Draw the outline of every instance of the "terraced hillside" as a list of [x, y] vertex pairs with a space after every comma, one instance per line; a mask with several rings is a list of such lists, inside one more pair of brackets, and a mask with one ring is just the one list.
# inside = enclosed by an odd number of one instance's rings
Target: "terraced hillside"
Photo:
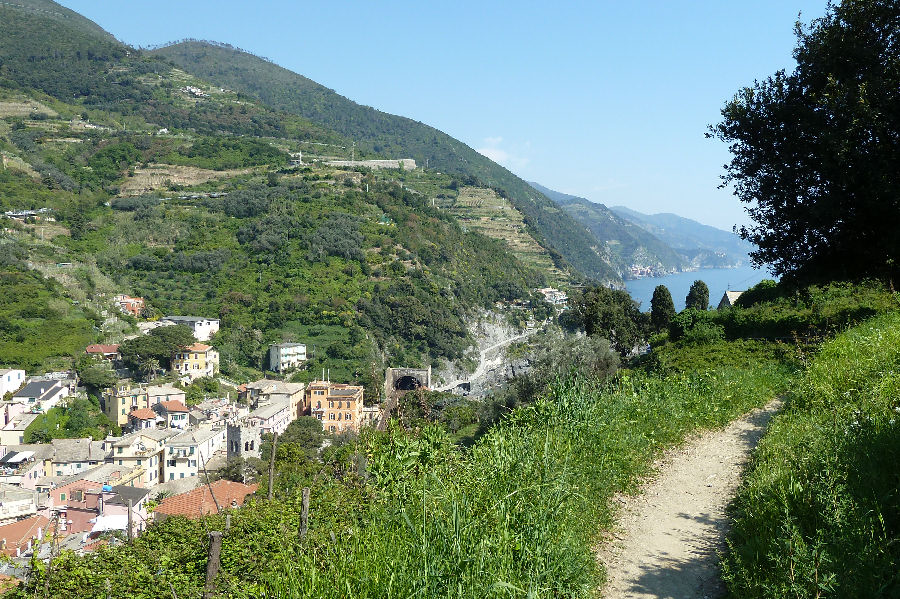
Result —
[[556, 282], [568, 281], [567, 274], [555, 266], [549, 252], [536, 241], [529, 231], [524, 217], [509, 200], [502, 197], [491, 189], [468, 186], [460, 189], [458, 197], [446, 203], [447, 209], [467, 227], [491, 238], [500, 240], [507, 244], [514, 255], [525, 264], [547, 273], [550, 278]]

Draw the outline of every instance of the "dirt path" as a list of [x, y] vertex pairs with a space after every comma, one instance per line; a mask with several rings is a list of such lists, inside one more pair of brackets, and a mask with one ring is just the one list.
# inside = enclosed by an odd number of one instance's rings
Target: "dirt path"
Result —
[[618, 528], [598, 555], [607, 567], [608, 581], [602, 593], [604, 599], [634, 598], [715, 599], [724, 595], [724, 587], [719, 577], [717, 551], [723, 548], [728, 525], [725, 510], [740, 481], [741, 470], [772, 416], [782, 404], [776, 399], [766, 406], [730, 423], [725, 429], [706, 433], [690, 441], [683, 447], [670, 453], [659, 463], [659, 476], [648, 483], [641, 495], [620, 498], [623, 505]]

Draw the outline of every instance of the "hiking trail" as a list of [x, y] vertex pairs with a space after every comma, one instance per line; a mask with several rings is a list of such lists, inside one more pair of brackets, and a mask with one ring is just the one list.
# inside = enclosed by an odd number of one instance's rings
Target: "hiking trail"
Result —
[[725, 595], [725, 588], [720, 578], [717, 552], [723, 550], [729, 523], [725, 511], [740, 484], [743, 467], [765, 431], [767, 424], [783, 403], [778, 399], [731, 422], [723, 429], [704, 432], [688, 439], [684, 446], [671, 450], [657, 464], [657, 476], [648, 481], [640, 495], [618, 497], [621, 508], [616, 525], [599, 551], [598, 557], [606, 566], [608, 579], [600, 595], [605, 599], [715, 599]]

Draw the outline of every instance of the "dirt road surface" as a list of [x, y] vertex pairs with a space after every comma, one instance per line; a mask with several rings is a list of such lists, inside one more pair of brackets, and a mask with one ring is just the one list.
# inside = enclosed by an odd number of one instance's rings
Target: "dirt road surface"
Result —
[[725, 510], [739, 485], [742, 469], [773, 415], [782, 405], [778, 399], [766, 406], [730, 423], [726, 428], [701, 434], [665, 456], [658, 466], [658, 476], [648, 483], [641, 495], [618, 498], [622, 508], [617, 528], [600, 550], [599, 558], [606, 566], [608, 579], [601, 596], [606, 599], [714, 599], [725, 596], [725, 589], [720, 579], [717, 551], [722, 550], [728, 526]]

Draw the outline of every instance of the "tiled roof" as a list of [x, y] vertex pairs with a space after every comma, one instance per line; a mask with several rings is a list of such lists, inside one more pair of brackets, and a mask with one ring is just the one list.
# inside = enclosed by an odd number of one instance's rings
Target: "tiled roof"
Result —
[[129, 413], [129, 417], [133, 417], [140, 420], [147, 420], [154, 419], [158, 416], [152, 409], [146, 408], [142, 408], [133, 410]]
[[38, 535], [38, 529], [45, 531], [49, 522], [48, 518], [41, 516], [34, 516], [9, 524], [0, 526], [0, 539], [5, 539], [6, 543], [5, 553], [15, 555], [16, 548], [26, 546], [29, 540]]
[[158, 405], [162, 407], [165, 411], [170, 412], [188, 412], [188, 409], [185, 404], [180, 401], [176, 400], [170, 400], [168, 401], [161, 401]]
[[186, 350], [194, 352], [202, 352], [200, 353], [206, 352], [211, 349], [211, 346], [201, 343], [195, 343], [186, 347]]
[[53, 458], [53, 463], [95, 461], [100, 462], [106, 458], [109, 452], [103, 449], [104, 445], [103, 441], [96, 441], [86, 438], [79, 439], [54, 439], [50, 442], [55, 451]]
[[205, 485], [186, 493], [167, 497], [155, 508], [154, 512], [168, 516], [174, 516], [178, 515], [193, 518], [216, 512], [216, 500], [222, 510], [230, 507], [243, 505], [247, 496], [255, 492], [259, 485], [248, 485], [226, 480], [218, 480], [210, 485], [215, 498], [210, 493], [210, 487]]
[[117, 353], [119, 348], [119, 344], [94, 344], [88, 345], [85, 349], [86, 353]]

